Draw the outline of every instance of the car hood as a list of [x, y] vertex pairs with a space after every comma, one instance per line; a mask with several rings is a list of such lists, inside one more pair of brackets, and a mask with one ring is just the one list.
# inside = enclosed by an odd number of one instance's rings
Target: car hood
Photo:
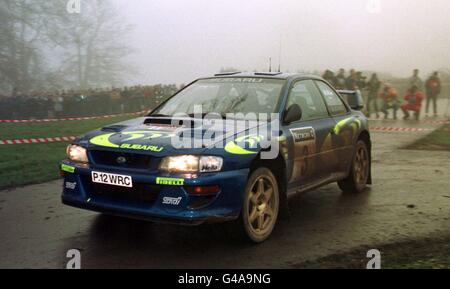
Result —
[[[172, 126], [172, 119], [142, 117], [104, 127], [86, 134], [77, 139], [75, 143], [83, 146], [91, 150], [95, 149], [116, 150], [154, 154], [152, 155], [164, 156], [176, 154], [198, 154], [213, 147], [218, 143], [222, 143], [225, 149], [231, 145], [235, 149], [241, 152], [249, 152], [244, 149], [242, 151], [234, 142], [237, 137], [242, 135], [248, 131], [261, 130], [261, 126], [267, 126], [267, 122], [259, 125], [255, 122], [247, 122], [231, 120], [215, 120], [215, 126], [200, 126], [201, 121], [190, 119], [179, 119], [191, 125], [179, 126]], [[253, 147], [251, 152], [255, 152], [259, 150], [259, 144], [251, 141]], [[174, 142], [174, 137], [180, 140], [179, 135], [183, 136], [183, 144], [179, 141]], [[195, 143], [195, 147], [182, 147], [188, 143], [192, 145]], [[207, 139], [208, 141], [201, 142], [202, 139]], [[263, 139], [257, 139], [259, 143]], [[231, 128], [234, 127], [234, 132]]]

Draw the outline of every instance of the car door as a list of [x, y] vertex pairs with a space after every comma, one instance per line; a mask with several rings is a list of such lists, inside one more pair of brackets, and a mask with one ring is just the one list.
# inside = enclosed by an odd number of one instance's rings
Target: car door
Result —
[[334, 121], [330, 117], [323, 99], [315, 84], [312, 80], [300, 80], [293, 83], [289, 91], [288, 97], [285, 108], [286, 112], [292, 104], [298, 104], [302, 110], [302, 117], [300, 121], [295, 122], [283, 125], [284, 134], [287, 138], [290, 158], [292, 168], [291, 173], [288, 177], [289, 182], [288, 189], [291, 190], [296, 188], [299, 189], [306, 187], [329, 177], [331, 172], [328, 160], [327, 161], [328, 147], [323, 146], [327, 139], [334, 125]]
[[324, 82], [319, 80], [314, 81], [323, 97], [327, 107], [334, 121], [334, 128], [332, 132], [331, 142], [332, 146], [332, 154], [331, 158], [333, 162], [332, 166], [333, 166], [332, 170], [336, 173], [340, 173], [344, 174], [347, 172], [352, 159], [356, 134], [358, 131], [358, 117], [352, 115], [351, 110], [347, 107], [342, 99], [333, 88]]

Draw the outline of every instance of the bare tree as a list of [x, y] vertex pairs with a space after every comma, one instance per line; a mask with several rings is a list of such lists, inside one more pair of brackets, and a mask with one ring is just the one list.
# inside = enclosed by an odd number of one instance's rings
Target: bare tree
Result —
[[0, 91], [27, 92], [32, 89], [72, 87], [87, 88], [93, 86], [109, 86], [120, 85], [125, 75], [134, 71], [129, 65], [124, 64], [124, 58], [132, 51], [127, 44], [126, 37], [131, 28], [123, 20], [117, 12], [110, 0], [82, 0], [80, 14], [67, 12], [67, 0], [48, 0], [44, 1], [22, 0], [0, 0]]
[[63, 48], [60, 72], [74, 85], [83, 89], [91, 86], [112, 85], [119, 85], [126, 74], [132, 71], [132, 68], [124, 63], [124, 58], [133, 50], [127, 45], [126, 38], [126, 34], [130, 31], [131, 27], [123, 22], [117, 13], [111, 1], [105, 0], [82, 1], [80, 14], [69, 14], [64, 11], [56, 11], [59, 29], [51, 31], [50, 38], [61, 47]]
[[45, 29], [47, 19], [44, 17], [47, 3], [36, 3], [30, 0], [0, 0], [0, 89], [4, 90], [21, 91], [25, 92], [34, 87], [39, 87], [43, 78], [45, 78], [45, 73], [42, 68], [44, 63], [41, 54], [41, 44], [45, 37], [43, 33]]

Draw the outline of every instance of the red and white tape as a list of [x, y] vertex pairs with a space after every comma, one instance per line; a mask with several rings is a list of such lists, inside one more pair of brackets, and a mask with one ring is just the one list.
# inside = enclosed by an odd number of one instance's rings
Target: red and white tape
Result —
[[104, 115], [100, 116], [82, 117], [57, 118], [53, 119], [41, 119], [19, 120], [0, 120], [0, 123], [46, 123], [50, 122], [69, 121], [73, 121], [90, 120], [95, 119], [110, 118], [122, 116], [133, 115], [138, 115], [143, 114], [149, 112], [147, 111], [141, 111], [139, 112], [130, 113], [118, 114]]
[[[443, 125], [450, 124], [450, 121], [446, 120], [425, 120], [420, 123], [425, 124], [430, 124]], [[398, 120], [392, 120], [374, 119], [368, 119], [371, 121], [389, 122], [395, 122]]]
[[68, 137], [62, 137], [42, 138], [29, 138], [25, 139], [7, 140], [0, 140], [0, 145], [10, 145], [27, 144], [46, 143], [65, 142], [69, 142], [75, 140], [76, 138], [75, 136], [72, 136]]
[[445, 125], [450, 124], [450, 121], [434, 121], [428, 120], [423, 122], [426, 124], [432, 124]]
[[425, 128], [411, 128], [393, 127], [370, 127], [370, 130], [373, 132], [429, 132], [434, 130], [435, 129]]

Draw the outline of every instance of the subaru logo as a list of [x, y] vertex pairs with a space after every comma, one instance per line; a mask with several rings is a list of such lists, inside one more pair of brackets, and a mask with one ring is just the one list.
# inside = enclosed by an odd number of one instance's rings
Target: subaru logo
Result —
[[124, 164], [128, 161], [127, 160], [125, 157], [121, 156], [117, 158], [116, 161], [118, 164]]

